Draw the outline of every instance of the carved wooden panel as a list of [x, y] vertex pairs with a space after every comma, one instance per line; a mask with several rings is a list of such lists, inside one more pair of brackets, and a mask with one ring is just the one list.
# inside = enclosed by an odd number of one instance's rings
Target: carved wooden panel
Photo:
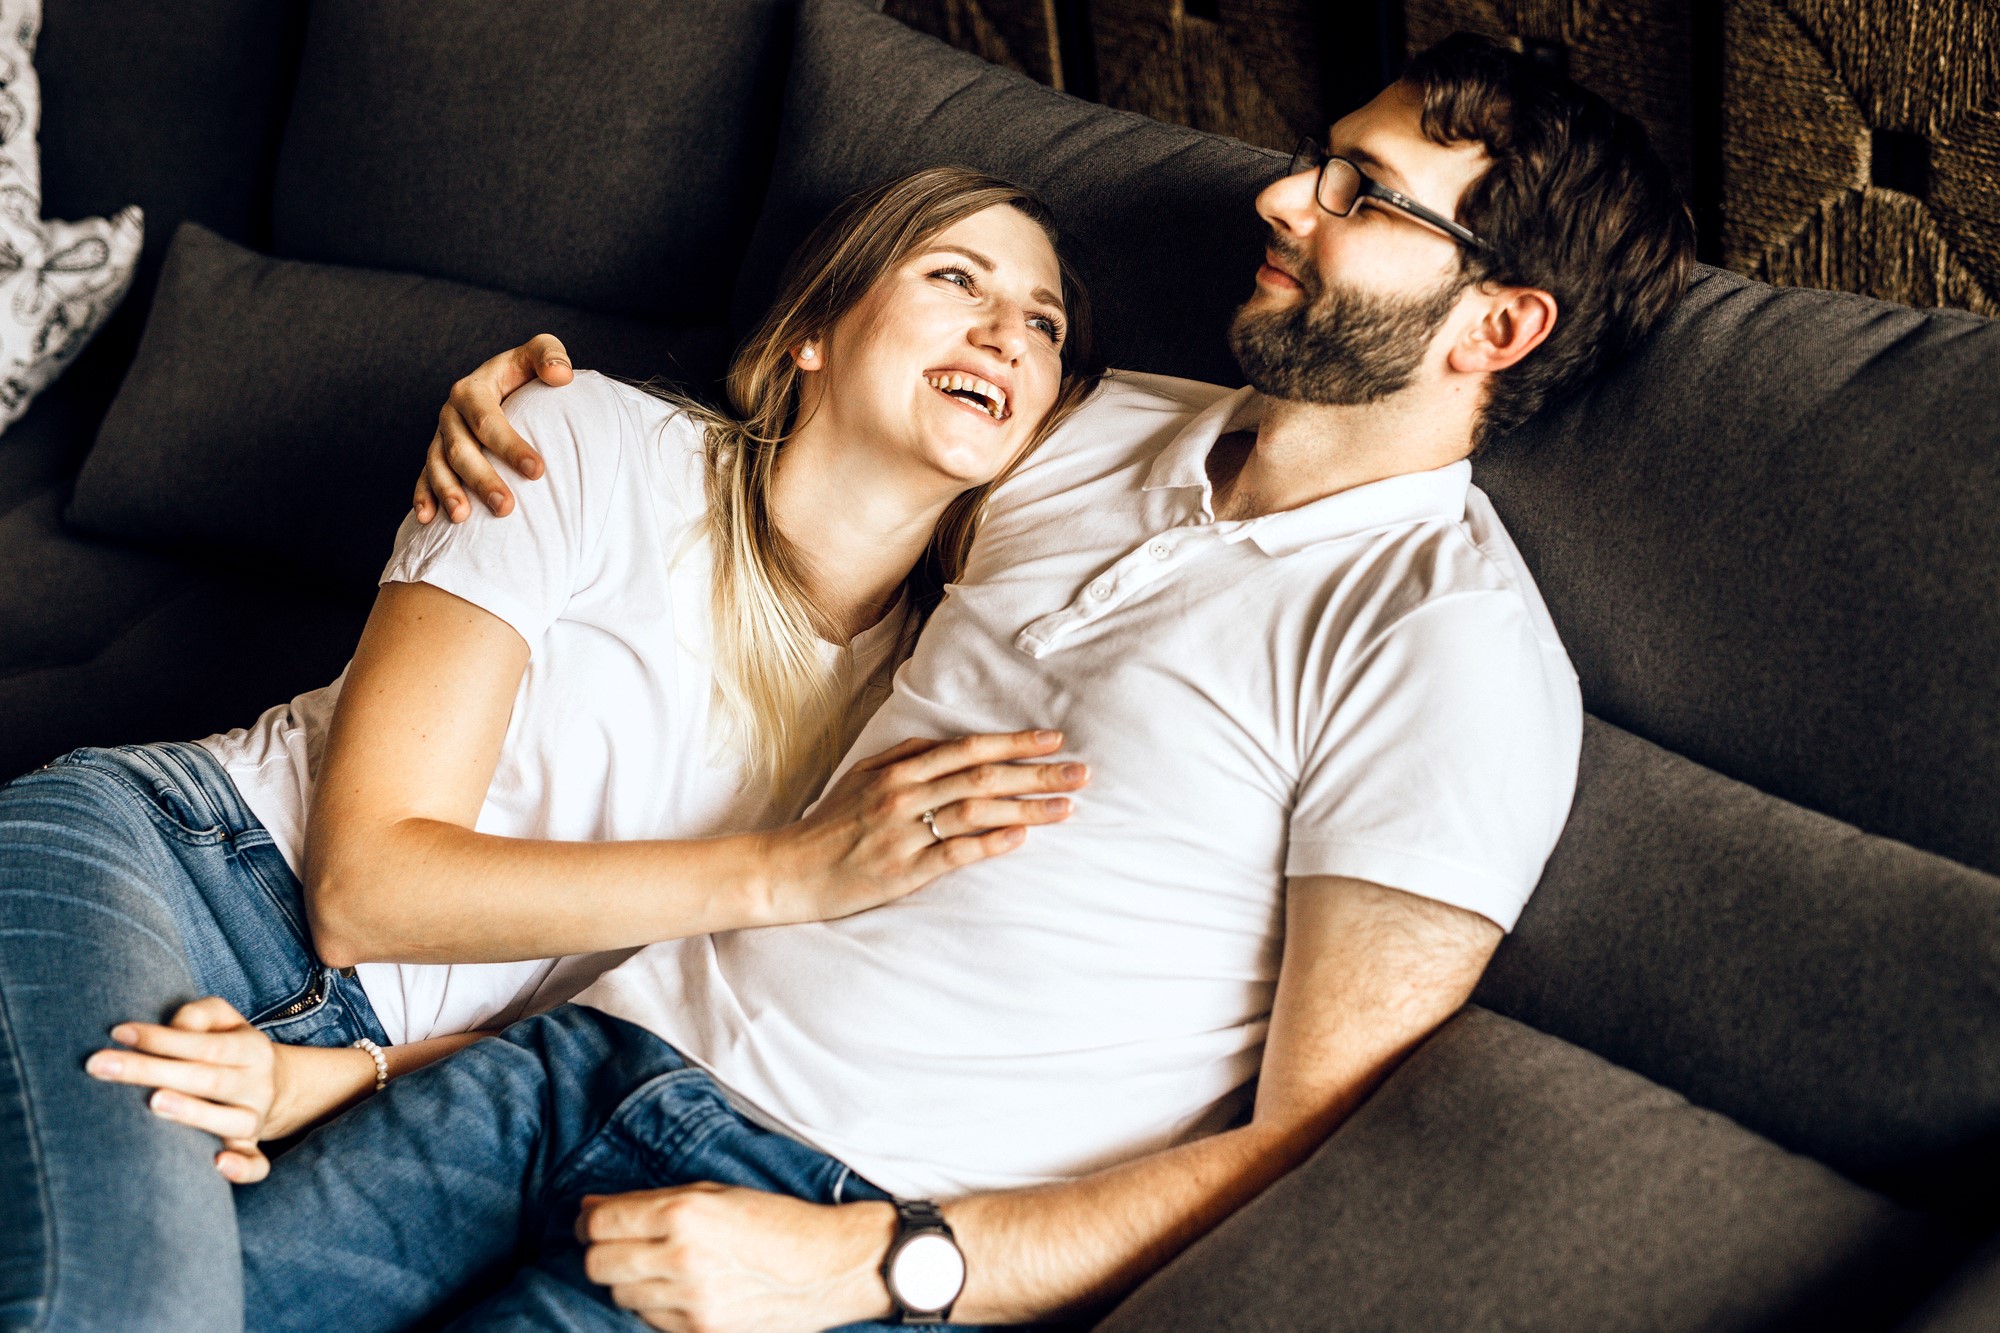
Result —
[[1684, 197], [1694, 195], [1693, 33], [1690, 0], [1406, 0], [1405, 23], [1409, 49], [1412, 54], [1457, 31], [1478, 32], [1534, 50], [1644, 124], [1655, 147], [1669, 165]]
[[1000, 65], [1016, 70], [1054, 87], [1063, 88], [1063, 71], [1054, 0], [885, 0], [883, 11], [911, 26]]
[[1089, 9], [1100, 99], [1105, 103], [1287, 152], [1302, 134], [1321, 134], [1324, 126], [1316, 0], [1093, 0]]
[[2000, 316], [2000, 25], [2000, 11], [1988, 0], [1726, 0], [1722, 208], [1724, 262], [1772, 281], [1853, 291], [1920, 306], [1951, 305]]

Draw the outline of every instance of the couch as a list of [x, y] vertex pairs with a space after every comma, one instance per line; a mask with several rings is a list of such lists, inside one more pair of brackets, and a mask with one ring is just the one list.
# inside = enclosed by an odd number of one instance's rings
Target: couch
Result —
[[[1098, 1318], [1110, 1330], [1993, 1328], [2000, 1324], [2000, 687], [2000, 329], [1978, 317], [1765, 285], [1706, 269], [1667, 328], [1602, 382], [1495, 445], [1476, 468], [1539, 580], [1581, 676], [1589, 715], [1576, 808], [1541, 886], [1474, 998], [1303, 1165]], [[563, 335], [580, 364], [710, 391], [793, 242], [838, 197], [883, 176], [954, 160], [1020, 179], [1050, 199], [1098, 301], [1101, 340], [1113, 365], [1237, 383], [1221, 334], [1260, 251], [1250, 199], [1282, 157], [1063, 96], [918, 35], [857, 0], [552, 0], [532, 8], [453, 0], [48, 0], [40, 55], [46, 212], [76, 218], [141, 203], [149, 228], [139, 282], [111, 326], [0, 441], [0, 770], [21, 772], [72, 746], [206, 735], [335, 675], [355, 640], [441, 396], [454, 376], [538, 330]]]

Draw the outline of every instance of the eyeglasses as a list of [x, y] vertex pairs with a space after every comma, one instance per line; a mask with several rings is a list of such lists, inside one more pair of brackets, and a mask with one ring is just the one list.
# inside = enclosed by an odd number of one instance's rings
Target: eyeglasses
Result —
[[1347, 217], [1362, 198], [1376, 200], [1441, 232], [1461, 244], [1478, 251], [1495, 253], [1492, 246], [1467, 228], [1399, 192], [1379, 184], [1346, 158], [1328, 155], [1319, 140], [1310, 136], [1302, 138], [1291, 160], [1287, 175], [1295, 175], [1311, 169], [1317, 173], [1314, 196], [1318, 206], [1334, 216]]

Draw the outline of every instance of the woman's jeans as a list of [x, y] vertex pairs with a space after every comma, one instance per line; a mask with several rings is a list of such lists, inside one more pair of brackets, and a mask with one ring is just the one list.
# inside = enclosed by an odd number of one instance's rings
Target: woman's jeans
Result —
[[213, 1167], [217, 1139], [150, 1114], [146, 1089], [97, 1081], [82, 1072], [88, 1054], [111, 1045], [109, 1028], [126, 1020], [165, 1022], [180, 1004], [219, 994], [281, 1043], [324, 1045], [386, 1039], [358, 983], [319, 964], [309, 939], [300, 884], [218, 763], [197, 745], [172, 743], [76, 751], [0, 789], [0, 1330], [229, 1330], [241, 1325], [241, 1280], [232, 1188]]
[[582, 1197], [706, 1181], [772, 1191], [826, 1204], [887, 1197], [841, 1163], [786, 1136], [760, 1129], [733, 1110], [709, 1077], [648, 1031], [579, 1004], [530, 1018], [396, 1082], [278, 1159], [267, 1182], [238, 1191], [248, 1327], [254, 1331], [339, 1329], [341, 1333], [437, 1326], [456, 1316], [453, 1329], [636, 1330], [641, 1326], [586, 1277], [573, 1229]]

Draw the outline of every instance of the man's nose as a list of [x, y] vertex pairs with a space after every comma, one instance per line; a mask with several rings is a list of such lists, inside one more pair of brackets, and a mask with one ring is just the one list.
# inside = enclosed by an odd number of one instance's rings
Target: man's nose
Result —
[[1317, 171], [1309, 169], [1279, 178], [1268, 185], [1257, 196], [1255, 205], [1258, 213], [1273, 228], [1300, 238], [1309, 237], [1320, 223], [1321, 213], [1314, 198], [1318, 177]]

